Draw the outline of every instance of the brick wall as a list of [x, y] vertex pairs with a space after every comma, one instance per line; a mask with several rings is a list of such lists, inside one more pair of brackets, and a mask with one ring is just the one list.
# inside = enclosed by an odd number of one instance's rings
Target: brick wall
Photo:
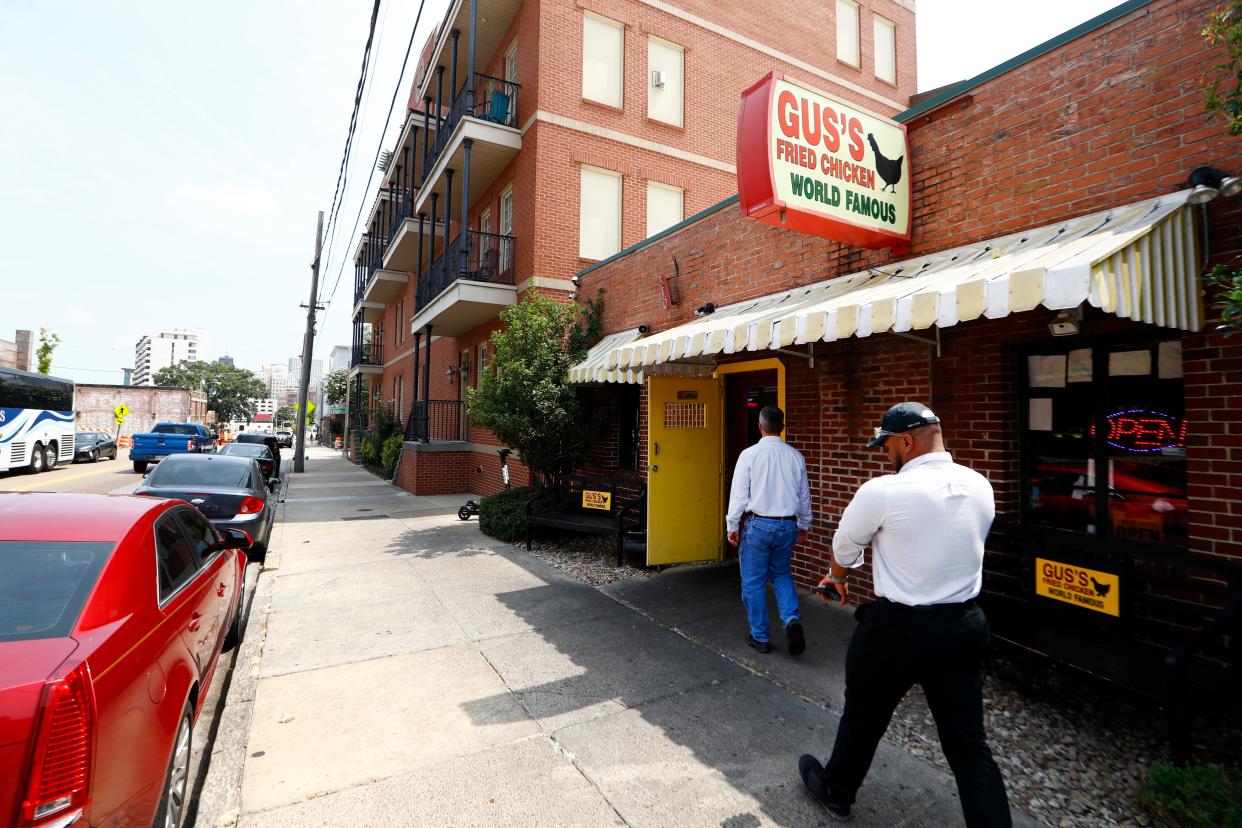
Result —
[[117, 431], [113, 409], [121, 403], [131, 410], [119, 433], [126, 435], [148, 432], [157, 422], [205, 422], [205, 398], [196, 406], [191, 399], [193, 392], [186, 388], [172, 387], [75, 384], [75, 428], [98, 430], [113, 434]]
[[468, 453], [463, 451], [443, 452], [427, 452], [407, 450], [402, 455], [395, 481], [397, 486], [418, 495], [454, 494], [468, 491], [467, 478]]

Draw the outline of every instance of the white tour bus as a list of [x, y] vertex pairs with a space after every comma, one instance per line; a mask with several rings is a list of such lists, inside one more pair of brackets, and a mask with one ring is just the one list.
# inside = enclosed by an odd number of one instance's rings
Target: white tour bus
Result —
[[0, 472], [16, 469], [27, 469], [36, 473], [52, 468], [62, 462], [71, 462], [74, 457], [74, 385], [72, 381], [13, 369], [0, 367]]

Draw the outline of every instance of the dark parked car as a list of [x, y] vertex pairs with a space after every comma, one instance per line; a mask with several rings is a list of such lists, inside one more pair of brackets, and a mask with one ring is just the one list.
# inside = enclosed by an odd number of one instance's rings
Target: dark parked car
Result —
[[204, 706], [221, 651], [240, 639], [246, 538], [239, 532], [222, 536], [190, 507], [181, 502], [77, 493], [0, 493], [0, 824], [7, 826], [181, 826], [185, 820], [194, 724]]
[[242, 529], [253, 542], [247, 553], [251, 560], [262, 561], [265, 556], [274, 520], [279, 480], [266, 478], [256, 460], [240, 456], [183, 454], [169, 456], [156, 467], [135, 491], [135, 495], [180, 499], [192, 504], [219, 530]]
[[278, 474], [281, 467], [281, 457], [280, 446], [277, 437], [273, 435], [262, 434], [255, 432], [241, 432], [236, 435], [234, 442], [236, 444], [257, 444], [266, 445], [271, 451], [276, 461], [276, 466]]
[[265, 445], [250, 443], [235, 443], [222, 446], [217, 453], [226, 456], [235, 456], [252, 458], [258, 461], [266, 478], [272, 478], [277, 477], [276, 464], [275, 458], [270, 449]]
[[96, 462], [102, 459], [116, 459], [118, 451], [116, 440], [110, 435], [102, 432], [89, 431], [91, 432], [77, 432], [75, 436], [75, 452], [74, 461], [87, 461]]

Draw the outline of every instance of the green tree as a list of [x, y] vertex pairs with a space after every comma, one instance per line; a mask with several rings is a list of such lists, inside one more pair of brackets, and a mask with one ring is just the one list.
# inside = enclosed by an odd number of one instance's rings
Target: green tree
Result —
[[346, 402], [348, 391], [348, 369], [343, 368], [331, 372], [327, 375], [325, 383], [325, 403], [329, 406], [340, 406]]
[[474, 423], [492, 430], [503, 444], [516, 448], [520, 459], [542, 485], [548, 485], [554, 475], [571, 471], [582, 462], [587, 445], [597, 431], [597, 421], [581, 406], [576, 389], [567, 383], [568, 369], [584, 356], [592, 338], [598, 334], [603, 297], [587, 301], [584, 305], [556, 302], [531, 291], [520, 304], [508, 307], [500, 315], [505, 328], [491, 334], [496, 353], [492, 363], [495, 370], [482, 373], [479, 388], [468, 391], [468, 402]]
[[208, 408], [216, 412], [220, 421], [249, 420], [256, 410], [255, 400], [266, 397], [268, 392], [266, 385], [250, 371], [216, 363], [184, 361], [161, 370], [154, 375], [154, 381], [158, 385], [187, 387], [206, 392], [208, 399]]
[[295, 422], [296, 416], [295, 408], [288, 406], [281, 406], [277, 411], [275, 415], [275, 422], [278, 426], [291, 425]]
[[39, 345], [36, 351], [38, 373], [46, 375], [50, 373], [52, 362], [52, 354], [61, 341], [57, 334], [41, 327], [39, 335]]
[[1209, 17], [1201, 33], [1210, 46], [1225, 46], [1225, 61], [1211, 68], [1216, 72], [1210, 79], [1206, 88], [1206, 107], [1209, 112], [1219, 112], [1225, 118], [1229, 134], [1235, 136], [1242, 134], [1242, 0], [1228, 0], [1217, 7]]

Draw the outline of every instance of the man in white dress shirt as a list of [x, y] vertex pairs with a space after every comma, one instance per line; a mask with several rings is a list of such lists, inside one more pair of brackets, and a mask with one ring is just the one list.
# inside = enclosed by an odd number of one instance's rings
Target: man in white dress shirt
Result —
[[[772, 583], [790, 655], [800, 655], [805, 649], [805, 639], [791, 567], [791, 554], [796, 543], [806, 539], [811, 523], [809, 487], [805, 461], [800, 452], [783, 442], [780, 435], [784, 429], [784, 414], [777, 406], [764, 406], [759, 415], [760, 441], [741, 452], [734, 470], [726, 519], [727, 538], [730, 544], [738, 546], [743, 602], [747, 612], [749, 628], [747, 643], [762, 654], [771, 651], [766, 592], [767, 581]], [[748, 519], [739, 539], [739, 528], [744, 515]]]
[[865, 548], [872, 548], [875, 602], [861, 606], [855, 613], [858, 623], [847, 652], [845, 706], [831, 756], [825, 767], [812, 755], [802, 755], [798, 766], [805, 785], [836, 820], [846, 819], [895, 708], [914, 683], [921, 685], [934, 718], [944, 754], [954, 773], [967, 826], [1008, 826], [1012, 824], [1003, 779], [985, 739], [982, 700], [982, 657], [990, 635], [986, 619], [974, 599], [981, 590], [984, 543], [995, 513], [993, 489], [985, 477], [954, 462], [944, 447], [939, 418], [925, 405], [908, 401], [889, 408], [868, 447], [883, 446], [897, 473], [864, 482], [844, 511], [834, 538], [830, 573], [820, 582], [844, 603], [848, 596], [848, 572], [863, 565]]

